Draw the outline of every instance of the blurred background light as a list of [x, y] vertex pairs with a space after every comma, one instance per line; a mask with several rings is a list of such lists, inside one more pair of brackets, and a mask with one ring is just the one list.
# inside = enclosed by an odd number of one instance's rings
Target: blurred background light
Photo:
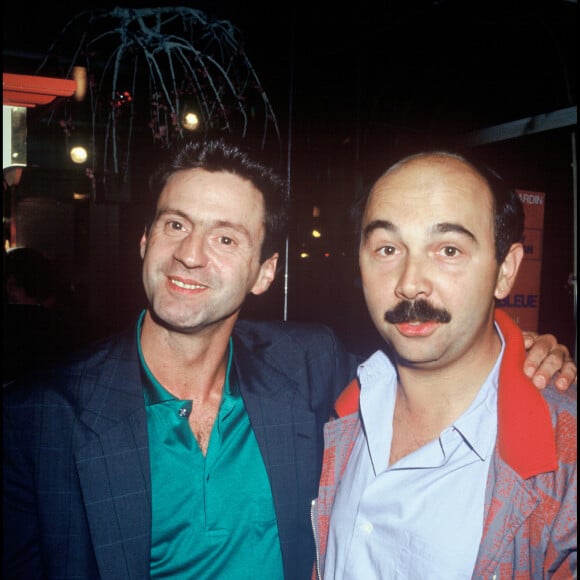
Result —
[[88, 153], [86, 148], [82, 146], [73, 146], [70, 151], [70, 157], [73, 162], [77, 164], [81, 164], [86, 162], [88, 158]]
[[195, 131], [199, 126], [199, 119], [197, 114], [188, 110], [183, 117], [183, 128], [189, 131]]

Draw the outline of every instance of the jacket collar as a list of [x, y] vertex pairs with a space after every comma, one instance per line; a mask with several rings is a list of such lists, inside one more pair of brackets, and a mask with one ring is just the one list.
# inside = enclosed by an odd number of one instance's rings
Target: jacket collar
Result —
[[555, 436], [548, 405], [542, 395], [523, 371], [525, 356], [523, 337], [519, 328], [507, 313], [496, 308], [495, 319], [504, 337], [505, 343], [505, 350], [500, 370], [498, 397], [498, 445], [499, 455], [524, 479], [545, 472], [554, 471], [558, 465]]
[[[500, 369], [498, 395], [498, 451], [502, 459], [524, 479], [537, 474], [556, 470], [558, 464], [557, 460], [555, 435], [548, 406], [543, 397], [523, 371], [525, 356], [523, 337], [521, 331], [509, 315], [500, 309], [495, 310], [495, 319], [505, 340], [505, 349]], [[339, 418], [358, 410], [360, 387], [356, 377], [342, 393], [334, 405]]]

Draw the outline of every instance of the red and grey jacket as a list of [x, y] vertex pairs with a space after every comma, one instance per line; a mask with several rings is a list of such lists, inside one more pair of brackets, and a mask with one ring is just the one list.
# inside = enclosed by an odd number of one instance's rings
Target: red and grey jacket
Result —
[[[505, 348], [499, 375], [498, 400], [498, 435], [487, 481], [483, 533], [473, 575], [477, 579], [549, 578], [556, 579], [576, 578], [577, 560], [577, 523], [576, 512], [577, 490], [577, 436], [576, 385], [571, 386], [565, 393], [560, 392], [551, 384], [541, 391], [537, 390], [523, 372], [525, 352], [521, 331], [506, 313], [498, 309], [495, 318], [505, 340]], [[335, 407], [338, 418], [325, 425], [325, 449], [318, 498], [313, 504], [313, 522], [318, 558], [313, 571], [313, 578], [322, 578], [330, 517], [335, 494], [361, 426], [358, 411], [360, 388], [355, 378], [337, 400]]]

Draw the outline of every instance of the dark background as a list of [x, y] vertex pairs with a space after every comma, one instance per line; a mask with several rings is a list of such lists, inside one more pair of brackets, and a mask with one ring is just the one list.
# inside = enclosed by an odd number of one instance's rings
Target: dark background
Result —
[[[290, 182], [295, 215], [289, 246], [287, 277], [283, 271], [267, 296], [249, 300], [243, 316], [323, 321], [336, 329], [351, 349], [367, 355], [376, 345], [376, 335], [367, 317], [359, 282], [348, 210], [353, 202], [391, 162], [405, 154], [425, 148], [464, 145], [473, 131], [576, 106], [576, 1], [558, 0], [538, 2], [444, 1], [359, 2], [347, 4], [311, 2], [239, 2], [219, 1], [187, 3], [215, 18], [229, 20], [241, 30], [249, 56], [270, 99], [281, 130], [280, 144], [270, 146], [270, 156]], [[35, 227], [37, 244], [49, 247], [60, 237], [75, 239], [74, 248], [57, 256], [63, 263], [63, 275], [75, 281], [88, 312], [86, 338], [96, 337], [129, 323], [143, 305], [138, 244], [144, 222], [140, 180], [146, 178], [156, 154], [145, 147], [134, 156], [134, 187], [117, 209], [118, 246], [106, 247], [106, 231], [87, 240], [86, 231], [93, 227], [95, 209], [64, 204], [30, 204], [28, 228]], [[573, 351], [575, 347], [574, 292], [567, 279], [574, 270], [574, 148], [575, 125], [475, 146], [473, 150], [521, 189], [546, 192], [539, 331], [553, 333]], [[75, 12], [95, 8], [163, 6], [163, 2], [84, 3], [82, 7], [70, 2], [36, 5], [22, 2], [3, 7], [4, 72], [34, 74], [49, 47]], [[73, 182], [76, 176], [53, 161], [59, 129], [49, 128], [41, 110], [29, 114], [29, 164], [17, 194], [26, 208], [26, 193], [44, 188], [47, 197], [58, 196], [58, 186]], [[70, 230], [51, 230], [45, 211], [66, 214]], [[324, 233], [318, 241], [308, 235], [314, 224]], [[300, 250], [310, 251], [309, 261], [297, 258]], [[314, 205], [320, 207], [320, 218], [311, 217]], [[64, 78], [66, 70], [50, 72]], [[106, 250], [93, 248], [101, 242]]]

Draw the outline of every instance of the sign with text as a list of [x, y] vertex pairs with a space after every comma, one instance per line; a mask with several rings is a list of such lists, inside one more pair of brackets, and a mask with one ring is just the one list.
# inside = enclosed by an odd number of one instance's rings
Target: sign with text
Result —
[[514, 286], [511, 293], [504, 299], [498, 303], [515, 321], [522, 329], [538, 332], [538, 326], [540, 290], [542, 256], [544, 212], [545, 204], [545, 193], [518, 189], [517, 191], [523, 203], [525, 216], [524, 237], [523, 245], [525, 254]]

